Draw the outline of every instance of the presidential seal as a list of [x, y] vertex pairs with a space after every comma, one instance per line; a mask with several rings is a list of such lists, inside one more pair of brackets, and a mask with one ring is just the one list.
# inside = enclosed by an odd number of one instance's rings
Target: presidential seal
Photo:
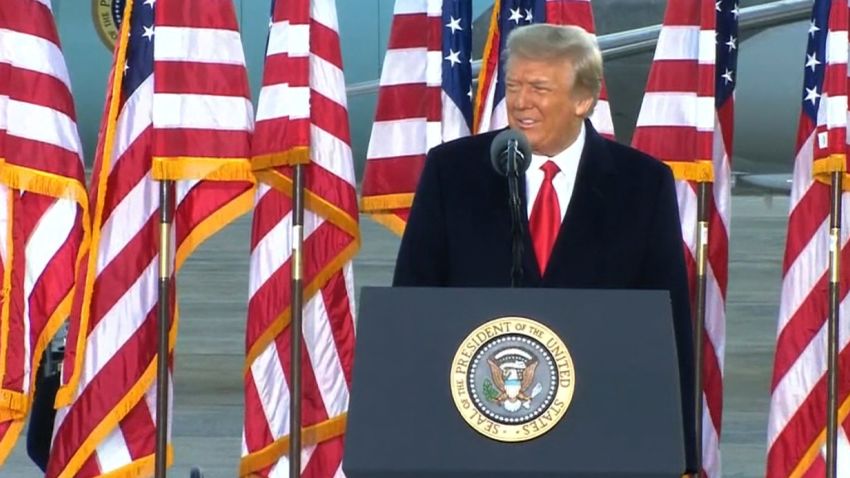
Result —
[[549, 328], [531, 319], [519, 317], [501, 317], [488, 322], [475, 329], [461, 344], [453, 360], [450, 375], [450, 386], [455, 405], [466, 422], [479, 433], [497, 441], [514, 442], [530, 440], [549, 432], [565, 414], [570, 404], [575, 389], [575, 373], [572, 358], [564, 342]]
[[115, 42], [118, 37], [121, 21], [124, 11], [126, 0], [92, 0], [92, 8], [93, 20], [95, 28], [104, 43], [110, 50], [113, 49]]

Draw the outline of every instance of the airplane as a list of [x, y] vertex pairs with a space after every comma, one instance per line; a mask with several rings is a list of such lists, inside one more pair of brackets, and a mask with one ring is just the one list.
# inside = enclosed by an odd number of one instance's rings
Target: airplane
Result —
[[[736, 180], [767, 190], [789, 191], [797, 121], [799, 116], [806, 31], [812, 0], [741, 0], [739, 57], [733, 166]], [[599, 42], [605, 56], [605, 76], [618, 140], [627, 143], [631, 140], [666, 2], [662, 0], [592, 0]], [[92, 162], [111, 58], [110, 35], [115, 35], [115, 6], [124, 3], [119, 0], [65, 0], [52, 2], [73, 88], [82, 143], [88, 164]], [[337, 1], [356, 173], [361, 178], [376, 103], [378, 80], [390, 29], [394, 0]], [[235, 0], [236, 11], [240, 22], [250, 81], [255, 101], [259, 90], [271, 0]], [[474, 19], [474, 56], [480, 58], [493, 4], [492, 0], [472, 0]]]

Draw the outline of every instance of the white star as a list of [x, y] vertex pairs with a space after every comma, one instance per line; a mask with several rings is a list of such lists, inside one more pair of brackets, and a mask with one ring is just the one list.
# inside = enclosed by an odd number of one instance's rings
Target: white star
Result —
[[816, 54], [811, 54], [811, 55], [807, 53], [807, 60], [805, 66], [806, 68], [810, 68], [814, 72], [816, 68], [816, 66], [822, 63], [818, 61], [816, 57]]
[[154, 35], [154, 28], [152, 25], [151, 27], [143, 26], [144, 31], [142, 35], [142, 37], [146, 38], [150, 41]]
[[722, 76], [723, 80], [724, 79], [726, 84], [730, 83], [734, 81], [732, 77], [733, 73], [732, 71], [731, 71], [727, 68]]
[[450, 52], [448, 56], [444, 58], [446, 60], [450, 62], [450, 66], [454, 66], [456, 64], [460, 64], [461, 62], [459, 57], [460, 53], [460, 51], [456, 52], [450, 49]]
[[721, 0], [718, 0], [715, 5], [716, 7], [716, 11], [720, 12], [721, 10], [722, 12], [721, 4]]
[[125, 63], [123, 71], [124, 75], [126, 75], [129, 69], [130, 68], [128, 63]]
[[509, 21], [513, 21], [518, 24], [523, 18], [523, 16], [520, 11], [520, 7], [515, 10], [510, 8], [511, 15], [509, 19]]
[[739, 8], [737, 4], [736, 4], [731, 11], [731, 12], [735, 18], [738, 18], [739, 14]]
[[807, 93], [806, 94], [806, 98], [805, 96], [804, 101], [811, 101], [812, 105], [814, 105], [815, 104], [817, 100], [821, 95], [817, 93], [817, 87], [813, 88], [814, 89], [805, 88]]
[[525, 21], [529, 22], [529, 23], [533, 22], [533, 13], [531, 9], [526, 9]]
[[725, 43], [729, 48], [729, 50], [730, 52], [735, 49], [736, 49], [736, 39], [735, 37], [730, 35], [730, 37], [729, 41]]
[[157, 0], [145, 0], [144, 5], [148, 5], [152, 8], [153, 8], [156, 1]]
[[471, 86], [467, 95], [469, 97], [471, 101], [473, 97], [473, 90]]
[[463, 29], [460, 25], [461, 18], [456, 19], [452, 16], [449, 23], [445, 25], [446, 27], [451, 29], [453, 35], [456, 31], [463, 31]]
[[811, 35], [813, 36], [816, 32], [820, 30], [820, 28], [816, 25], [814, 19], [812, 22], [811, 20], [810, 26], [808, 31], [809, 35]]

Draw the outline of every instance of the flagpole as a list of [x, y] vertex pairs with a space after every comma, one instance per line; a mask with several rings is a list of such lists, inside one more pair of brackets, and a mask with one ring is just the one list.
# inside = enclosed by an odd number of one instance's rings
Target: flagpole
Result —
[[159, 339], [157, 357], [156, 429], [155, 478], [166, 478], [168, 423], [168, 392], [169, 388], [168, 371], [168, 343], [170, 316], [171, 259], [170, 254], [171, 224], [173, 220], [173, 210], [172, 195], [173, 181], [159, 181], [160, 195], [159, 287], [158, 316], [158, 332]]
[[697, 476], [701, 475], [703, 456], [703, 441], [702, 437], [703, 427], [703, 382], [704, 336], [706, 300], [708, 236], [709, 200], [710, 189], [713, 183], [709, 182], [698, 182], [698, 188], [696, 255], [697, 264], [694, 336], [694, 405], [695, 413], [694, 417], [695, 435], [696, 465]]
[[839, 320], [840, 291], [841, 217], [842, 210], [841, 203], [843, 172], [832, 172], [831, 185], [830, 232], [829, 297], [828, 338], [828, 384], [826, 462], [826, 478], [835, 478], [837, 471], [837, 454], [838, 408], [838, 362]]
[[293, 207], [291, 289], [291, 314], [290, 329], [291, 339], [290, 394], [290, 411], [289, 478], [301, 477], [301, 417], [302, 381], [301, 374], [303, 305], [303, 235], [304, 213], [304, 174], [303, 165], [297, 163], [294, 167], [293, 194]]

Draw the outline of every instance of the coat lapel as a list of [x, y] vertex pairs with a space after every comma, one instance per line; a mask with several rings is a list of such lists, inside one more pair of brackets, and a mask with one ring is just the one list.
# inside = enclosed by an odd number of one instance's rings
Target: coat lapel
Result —
[[594, 130], [589, 121], [585, 121], [586, 139], [578, 170], [572, 197], [557, 238], [543, 280], [544, 285], [557, 277], [557, 283], [594, 283], [594, 277], [602, 273], [601, 259], [608, 246], [606, 243], [608, 224], [617, 215], [610, 209], [617, 206], [609, 204], [612, 198], [610, 193], [606, 193], [613, 185], [612, 180], [616, 174], [616, 169], [602, 137]]

